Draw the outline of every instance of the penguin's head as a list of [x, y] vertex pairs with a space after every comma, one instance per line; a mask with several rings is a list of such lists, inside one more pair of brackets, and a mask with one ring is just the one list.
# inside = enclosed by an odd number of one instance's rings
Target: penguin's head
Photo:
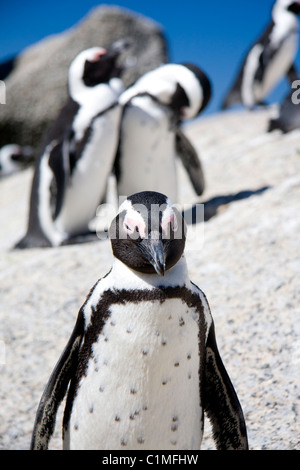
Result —
[[25, 168], [29, 165], [34, 161], [33, 149], [29, 146], [22, 147], [16, 144], [7, 144], [1, 148], [0, 153], [0, 175], [8, 175], [15, 172]]
[[156, 192], [146, 191], [145, 192], [137, 193], [129, 197], [121, 204], [117, 216], [112, 222], [109, 231], [113, 253], [115, 257], [132, 269], [139, 272], [149, 274], [157, 274], [162, 276], [179, 261], [184, 251], [186, 234], [186, 225], [180, 213], [165, 195]]
[[80, 52], [71, 63], [69, 70], [69, 83], [71, 90], [76, 88], [78, 86], [93, 87], [97, 85], [109, 82], [111, 78], [119, 77], [123, 69], [118, 63], [119, 55], [130, 46], [130, 42], [126, 40], [120, 40], [115, 42], [109, 48], [93, 47]]
[[140, 77], [135, 84], [124, 92], [121, 96], [120, 103], [124, 105], [137, 95], [147, 94], [159, 103], [168, 107], [172, 110], [174, 116], [177, 121], [181, 121], [194, 118], [206, 107], [211, 97], [211, 84], [209, 79], [205, 73], [198, 67], [193, 64], [188, 63], [184, 64], [164, 64]]
[[281, 13], [281, 15], [285, 12], [291, 13], [295, 15], [299, 15], [300, 13], [300, 1], [290, 0], [277, 0], [274, 6], [273, 11], [273, 16], [277, 17], [279, 19]]

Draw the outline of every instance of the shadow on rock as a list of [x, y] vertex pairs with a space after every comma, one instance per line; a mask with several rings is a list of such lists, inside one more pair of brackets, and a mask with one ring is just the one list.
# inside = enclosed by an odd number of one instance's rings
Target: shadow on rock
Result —
[[225, 206], [233, 202], [249, 198], [250, 197], [259, 195], [263, 193], [271, 187], [266, 186], [254, 191], [252, 190], [247, 190], [241, 191], [235, 194], [223, 195], [214, 197], [207, 201], [193, 205], [192, 207], [182, 212], [182, 214], [185, 220], [188, 225], [193, 225], [199, 222], [206, 221], [217, 215], [219, 211], [225, 208]]

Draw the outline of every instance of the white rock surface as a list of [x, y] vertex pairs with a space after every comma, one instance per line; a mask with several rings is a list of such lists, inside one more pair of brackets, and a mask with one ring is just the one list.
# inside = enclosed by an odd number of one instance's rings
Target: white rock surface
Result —
[[[233, 201], [218, 207], [216, 215], [205, 222], [189, 228], [191, 235], [187, 245], [187, 256], [191, 277], [206, 293], [212, 309], [220, 352], [236, 389], [246, 417], [250, 449], [300, 450], [299, 434], [300, 376], [300, 212], [300, 130], [284, 136], [279, 133], [269, 134], [265, 132], [270, 114], [270, 109], [249, 113], [244, 111], [223, 113], [193, 122], [187, 127], [187, 131], [201, 155], [207, 182], [206, 192], [198, 202], [206, 202], [205, 209], [216, 208], [220, 202]], [[109, 270], [112, 258], [108, 241], [51, 249], [37, 249], [25, 251], [12, 251], [11, 247], [23, 234], [25, 229], [32, 172], [28, 170], [0, 181], [0, 292], [1, 300], [0, 323], [0, 365], [1, 375], [0, 398], [0, 449], [28, 449], [37, 406], [46, 382], [73, 328], [78, 311], [93, 284]], [[182, 203], [197, 203], [183, 169], [179, 167]], [[61, 449], [61, 407], [50, 449]], [[210, 435], [210, 428], [207, 424], [202, 449], [213, 449], [214, 445]]]

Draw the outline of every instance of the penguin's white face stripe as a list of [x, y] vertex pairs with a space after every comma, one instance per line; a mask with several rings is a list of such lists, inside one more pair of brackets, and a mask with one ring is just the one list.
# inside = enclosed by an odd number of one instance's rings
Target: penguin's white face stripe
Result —
[[103, 48], [99, 47], [95, 47], [85, 50], [78, 54], [72, 62], [69, 69], [69, 78], [72, 80], [80, 80], [83, 74], [84, 65], [86, 61], [87, 60], [92, 61], [96, 61], [100, 56], [105, 54], [106, 52], [107, 51]]
[[293, 13], [289, 11], [288, 12], [288, 8], [291, 4], [295, 3], [299, 3], [300, 2], [295, 2], [295, 0], [277, 0], [277, 1], [274, 6], [272, 11], [272, 15], [273, 19], [276, 24], [281, 24], [285, 25], [285, 29], [289, 29], [294, 28], [297, 26], [298, 22], [297, 16]]
[[143, 238], [145, 238], [146, 234], [146, 225], [144, 220], [140, 214], [136, 211], [132, 209], [128, 211], [124, 219], [123, 225], [125, 231], [129, 236], [133, 237], [136, 231], [136, 229], [138, 230], [138, 234]]
[[83, 105], [90, 95], [93, 101], [96, 101], [94, 92], [95, 88], [101, 89], [102, 83], [97, 86], [89, 88], [85, 86], [82, 80], [83, 73], [86, 60], [94, 62], [107, 52], [103, 47], [94, 47], [83, 51], [75, 57], [69, 68], [69, 92], [71, 97], [76, 101], [82, 105]]
[[275, 22], [275, 25], [272, 32], [270, 36], [270, 40], [272, 47], [276, 48], [281, 46], [281, 42], [286, 42], [291, 34], [298, 34], [298, 21], [297, 16], [283, 9], [282, 11], [274, 11], [273, 18]]
[[163, 213], [161, 225], [162, 226], [162, 230], [164, 234], [168, 234], [169, 226], [171, 226], [172, 231], [176, 231], [178, 227], [177, 219], [173, 210], [170, 206], [167, 206], [167, 207]]
[[189, 119], [195, 116], [200, 108], [203, 98], [203, 92], [198, 80], [192, 71], [184, 66], [176, 64], [169, 64], [169, 67], [166, 67], [162, 75], [166, 79], [172, 81], [176, 84], [177, 82], [181, 85], [188, 97], [189, 101], [189, 106], [184, 109], [184, 119]]

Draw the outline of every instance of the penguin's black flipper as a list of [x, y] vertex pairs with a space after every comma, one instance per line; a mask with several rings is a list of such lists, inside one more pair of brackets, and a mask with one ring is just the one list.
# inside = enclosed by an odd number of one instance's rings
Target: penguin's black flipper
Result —
[[203, 173], [202, 166], [197, 153], [193, 145], [184, 134], [179, 127], [176, 130], [176, 152], [178, 156], [181, 160], [189, 176], [190, 180], [197, 195], [199, 196], [203, 193], [205, 185], [204, 175]]
[[84, 320], [82, 312], [80, 310], [74, 329], [66, 347], [62, 354], [53, 371], [47, 384], [38, 407], [31, 442], [31, 450], [47, 450], [50, 439], [54, 431], [57, 411], [60, 404], [65, 396], [69, 383], [77, 365], [77, 360], [79, 348], [81, 343], [84, 330]]
[[213, 436], [218, 450], [248, 450], [248, 443], [246, 427], [242, 409], [230, 379], [220, 357], [217, 346], [215, 337], [214, 324], [212, 324], [207, 340], [206, 351], [206, 363], [204, 377], [204, 382], [203, 401], [204, 409], [211, 422], [213, 431]]

